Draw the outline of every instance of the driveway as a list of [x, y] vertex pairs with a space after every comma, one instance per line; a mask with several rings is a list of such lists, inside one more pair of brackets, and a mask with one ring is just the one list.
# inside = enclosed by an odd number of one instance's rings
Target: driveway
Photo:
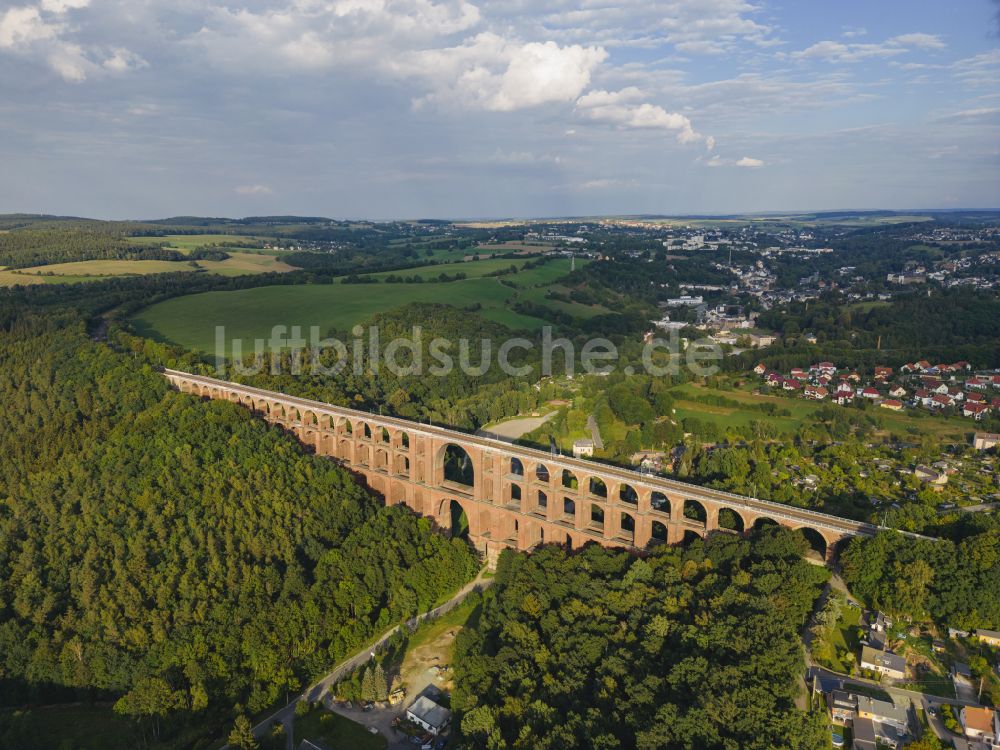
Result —
[[393, 727], [393, 723], [395, 719], [404, 715], [405, 711], [404, 705], [384, 708], [374, 708], [367, 712], [358, 707], [348, 708], [343, 704], [336, 703], [327, 695], [324, 700], [324, 704], [328, 709], [365, 727], [375, 727], [383, 737], [387, 738], [389, 750], [412, 750], [413, 746], [409, 742], [407, 736]]

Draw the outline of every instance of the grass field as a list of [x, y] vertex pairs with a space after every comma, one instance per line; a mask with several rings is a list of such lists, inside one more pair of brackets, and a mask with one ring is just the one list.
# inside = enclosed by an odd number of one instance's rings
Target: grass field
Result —
[[141, 311], [133, 322], [139, 334], [207, 353], [215, 351], [215, 326], [224, 326], [227, 341], [237, 338], [244, 339], [243, 351], [252, 351], [254, 339], [268, 339], [274, 325], [301, 326], [303, 334], [308, 335], [311, 326], [317, 326], [324, 337], [332, 330], [345, 331], [373, 315], [413, 302], [444, 302], [459, 307], [481, 304], [480, 315], [515, 329], [540, 327], [545, 322], [510, 311], [505, 304], [515, 291], [501, 285], [495, 279], [482, 278], [448, 283], [400, 284], [348, 284], [273, 286], [227, 292], [213, 292], [171, 299]]
[[306, 739], [315, 741], [332, 750], [382, 750], [387, 747], [387, 739], [380, 735], [374, 735], [368, 732], [365, 727], [338, 714], [319, 708], [302, 717], [296, 717], [293, 726], [293, 733], [296, 744]]
[[[255, 339], [269, 339], [274, 325], [299, 326], [307, 337], [311, 326], [318, 326], [323, 337], [333, 330], [345, 331], [373, 315], [413, 302], [443, 302], [460, 308], [480, 304], [479, 315], [515, 330], [540, 328], [546, 321], [516, 313], [507, 306], [522, 292], [484, 274], [520, 261], [484, 260], [414, 269], [402, 273], [432, 278], [442, 273], [465, 272], [470, 278], [452, 282], [305, 285], [264, 287], [230, 292], [213, 292], [170, 299], [141, 311], [132, 322], [140, 334], [207, 353], [215, 353], [215, 326], [224, 326], [227, 341], [243, 339], [243, 352], [252, 351]], [[546, 284], [568, 272], [569, 260], [561, 259], [549, 264], [505, 277], [533, 291], [536, 284]], [[383, 277], [392, 272], [372, 275]]]
[[[746, 425], [755, 420], [762, 420], [774, 425], [783, 432], [793, 432], [813, 417], [816, 411], [831, 404], [802, 399], [755, 394], [743, 391], [725, 391], [709, 389], [686, 383], [671, 390], [675, 398], [676, 416], [680, 419], [691, 417], [718, 424], [724, 427], [730, 425]], [[903, 413], [874, 408], [866, 412], [879, 418], [886, 429], [902, 434], [912, 427], [922, 434], [933, 434], [942, 438], [955, 438], [963, 441], [965, 433], [971, 429], [969, 421], [958, 417], [945, 418], [937, 417], [917, 418]], [[720, 395], [728, 399], [749, 405], [771, 403], [781, 410], [788, 410], [791, 416], [772, 416], [758, 410], [703, 404], [690, 398], [699, 394]]]
[[[167, 235], [160, 237], [135, 237], [130, 240], [145, 244], [156, 244], [165, 243], [167, 247], [184, 252], [188, 252], [199, 247], [212, 244], [216, 244], [257, 241], [253, 237], [242, 235], [214, 234], [197, 234], [195, 235]], [[268, 250], [267, 252], [281, 252]]]

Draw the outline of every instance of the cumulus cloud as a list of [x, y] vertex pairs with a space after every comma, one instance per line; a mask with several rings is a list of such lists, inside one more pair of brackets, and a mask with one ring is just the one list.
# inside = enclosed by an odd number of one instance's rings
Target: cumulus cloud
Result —
[[60, 27], [56, 24], [43, 20], [37, 7], [24, 6], [9, 8], [0, 18], [0, 48], [9, 49], [22, 48], [39, 41], [54, 39], [58, 34]]
[[626, 128], [661, 130], [675, 132], [678, 142], [685, 144], [705, 141], [710, 150], [714, 145], [714, 138], [708, 139], [695, 131], [689, 118], [684, 115], [667, 111], [660, 106], [639, 101], [644, 95], [637, 87], [629, 87], [615, 92], [599, 90], [592, 91], [580, 97], [576, 103], [577, 111], [587, 118], [596, 121], [612, 124]]
[[764, 166], [764, 162], [759, 159], [744, 156], [735, 162], [735, 166], [747, 168], [756, 168]]
[[64, 18], [69, 12], [88, 8], [90, 0], [43, 0], [39, 5], [13, 7], [0, 16], [0, 50], [6, 50], [29, 59], [45, 60], [48, 66], [66, 81], [78, 83], [83, 81], [90, 75], [102, 69], [113, 72], [122, 72], [147, 65], [142, 58], [122, 47], [116, 47], [100, 66], [93, 60], [100, 52], [99, 48], [93, 45], [89, 48], [67, 38], [68, 26]]

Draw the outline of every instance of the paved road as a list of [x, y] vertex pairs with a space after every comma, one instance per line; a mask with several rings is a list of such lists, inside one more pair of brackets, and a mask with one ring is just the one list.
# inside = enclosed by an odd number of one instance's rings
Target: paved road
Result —
[[[287, 750], [293, 750], [293, 732], [295, 707], [301, 699], [317, 703], [329, 689], [348, 674], [372, 659], [374, 654], [383, 649], [388, 642], [401, 626], [395, 626], [384, 634], [375, 642], [337, 665], [328, 674], [295, 697], [285, 706], [279, 709], [253, 727], [254, 736], [261, 738], [276, 723], [284, 724]], [[475, 579], [460, 590], [450, 600], [435, 608], [412, 618], [403, 624], [412, 631], [420, 622], [438, 617], [448, 612], [464, 600], [474, 590], [483, 590], [493, 584], [493, 578], [484, 578], [484, 568]], [[220, 750], [235, 750], [226, 744]]]
[[604, 451], [604, 445], [601, 436], [599, 427], [593, 415], [589, 415], [587, 421], [587, 428], [590, 430], [593, 442], [596, 450], [600, 451]]

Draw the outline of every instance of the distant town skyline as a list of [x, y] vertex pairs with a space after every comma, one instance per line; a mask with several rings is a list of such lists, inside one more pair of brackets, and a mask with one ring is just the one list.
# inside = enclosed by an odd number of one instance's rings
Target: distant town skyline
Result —
[[229, 216], [288, 214], [368, 218], [503, 218], [756, 213], [770, 211], [970, 209], [1000, 207], [1000, 1], [970, 0], [957, 6], [930, 2], [783, 4], [766, 0], [634, 0], [609, 4], [551, 1], [542, 8], [522, 0], [244, 0], [243, 4], [185, 0], [16, 0], [0, 12], [0, 210], [135, 219], [187, 214]]

